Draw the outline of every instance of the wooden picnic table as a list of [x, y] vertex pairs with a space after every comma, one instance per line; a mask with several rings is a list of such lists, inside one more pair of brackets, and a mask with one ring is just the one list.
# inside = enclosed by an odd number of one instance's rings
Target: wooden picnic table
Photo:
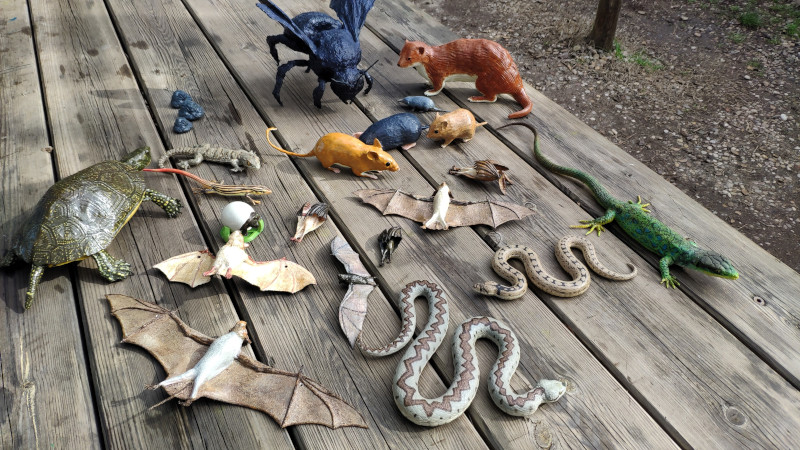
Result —
[[[326, 171], [315, 159], [288, 158], [267, 146], [265, 128], [276, 125], [279, 144], [304, 153], [326, 132], [362, 132], [371, 122], [401, 111], [396, 99], [423, 93], [423, 79], [413, 70], [396, 68], [397, 54], [406, 38], [440, 44], [458, 37], [404, 0], [378, 0], [361, 35], [364, 68], [373, 62], [374, 89], [347, 106], [328, 91], [319, 110], [310, 101], [317, 79], [298, 68], [287, 75], [280, 107], [271, 95], [276, 69], [264, 39], [283, 30], [251, 2], [198, 0], [79, 1], [0, 0], [0, 230], [3, 253], [41, 195], [53, 182], [97, 162], [117, 158], [142, 145], [150, 145], [155, 159], [169, 148], [207, 144], [257, 151], [263, 162], [260, 170], [231, 175], [226, 165], [202, 164], [191, 172], [227, 183], [265, 184], [274, 191], [256, 208], [267, 228], [248, 250], [258, 261], [287, 257], [310, 269], [318, 283], [294, 295], [261, 292], [241, 280], [214, 282], [194, 289], [167, 281], [152, 265], [174, 255], [203, 248], [219, 249], [219, 212], [229, 199], [192, 193], [192, 183], [159, 174], [145, 174], [148, 187], [181, 199], [187, 207], [176, 220], [167, 219], [157, 206], [145, 203], [112, 243], [108, 252], [133, 264], [134, 276], [111, 284], [101, 278], [90, 260], [47, 270], [32, 309], [23, 311], [28, 266], [2, 271], [0, 435], [2, 448], [158, 448], [195, 447], [218, 448], [669, 448], [792, 448], [800, 439], [800, 276], [672, 185], [529, 86], [535, 109], [527, 119], [539, 129], [543, 151], [557, 162], [592, 173], [616, 198], [650, 201], [654, 215], [686, 237], [728, 256], [742, 275], [737, 281], [712, 278], [691, 270], [672, 269], [682, 284], [675, 290], [660, 285], [656, 258], [614, 225], [601, 238], [591, 237], [603, 259], [621, 271], [629, 261], [640, 269], [633, 281], [615, 282], [596, 277], [585, 295], [559, 300], [532, 287], [520, 300], [504, 301], [472, 293], [473, 283], [497, 279], [489, 264], [494, 251], [483, 239], [491, 229], [482, 226], [429, 233], [405, 218], [381, 215], [352, 194], [360, 188], [397, 188], [424, 195], [445, 179], [459, 199], [498, 199], [536, 206], [537, 215], [498, 228], [505, 242], [535, 247], [549, 270], [559, 274], [551, 249], [562, 235], [583, 233], [568, 226], [601, 213], [583, 185], [548, 172], [532, 159], [530, 132], [518, 126], [497, 130], [518, 105], [508, 98], [491, 105], [466, 101], [474, 91], [470, 84], [452, 84], [434, 99], [442, 109], [468, 108], [488, 124], [472, 141], [443, 148], [425, 137], [410, 151], [391, 151], [401, 168], [372, 180]], [[346, 289], [336, 281], [341, 267], [330, 254], [329, 242], [341, 234], [361, 256], [380, 286], [370, 297], [363, 338], [370, 345], [388, 342], [401, 326], [394, 302], [401, 287], [421, 278], [439, 284], [451, 300], [451, 328], [470, 316], [487, 315], [506, 321], [521, 339], [522, 360], [513, 384], [518, 391], [531, 388], [539, 378], [558, 378], [568, 384], [567, 395], [526, 418], [505, 416], [491, 403], [483, 379], [476, 399], [465, 415], [450, 424], [430, 429], [411, 424], [396, 410], [389, 387], [399, 356], [369, 360], [350, 347], [338, 326], [338, 307]], [[254, 344], [243, 351], [279, 369], [302, 372], [332, 390], [362, 413], [369, 429], [301, 425], [283, 429], [263, 413], [203, 399], [185, 409], [173, 401], [148, 412], [166, 394], [143, 388], [164, 378], [162, 366], [141, 348], [120, 343], [121, 330], [104, 297], [110, 293], [126, 294], [173, 310], [192, 327], [210, 336], [222, 335], [238, 320], [247, 320]], [[514, 184], [504, 197], [496, 186], [447, 175], [447, 169], [490, 157], [509, 167]], [[298, 244], [291, 243], [297, 209], [306, 201], [329, 203], [332, 220]], [[177, 112], [168, 105], [175, 89], [187, 90], [207, 111], [191, 133], [178, 135], [171, 130]], [[452, 362], [446, 344], [423, 375], [423, 394], [438, 395], [452, 378]], [[377, 235], [394, 224], [401, 227], [405, 237], [391, 264], [378, 268]], [[321, 0], [279, 1], [289, 15], [311, 10], [330, 11]], [[484, 379], [497, 350], [482, 342], [479, 351]], [[280, 47], [282, 60], [292, 53]], [[434, 114], [419, 115], [426, 124]]]

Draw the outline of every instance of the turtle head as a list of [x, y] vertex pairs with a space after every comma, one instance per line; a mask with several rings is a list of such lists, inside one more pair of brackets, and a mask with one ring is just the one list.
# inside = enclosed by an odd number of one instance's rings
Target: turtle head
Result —
[[142, 170], [150, 164], [151, 160], [150, 148], [146, 146], [137, 149], [131, 152], [119, 161], [130, 166], [136, 170]]

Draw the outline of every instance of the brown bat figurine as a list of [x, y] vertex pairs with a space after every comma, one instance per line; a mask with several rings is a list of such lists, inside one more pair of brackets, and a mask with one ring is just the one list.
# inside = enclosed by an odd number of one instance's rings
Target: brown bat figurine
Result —
[[365, 202], [370, 204], [386, 215], [399, 215], [424, 224], [426, 228], [435, 229], [446, 229], [450, 227], [481, 225], [486, 225], [495, 228], [508, 221], [522, 219], [536, 212], [524, 206], [511, 203], [488, 200], [477, 202], [466, 202], [449, 199], [449, 190], [444, 182], [433, 197], [420, 196], [403, 192], [397, 189], [364, 189], [353, 192]]
[[297, 214], [297, 218], [296, 233], [290, 240], [294, 242], [301, 242], [304, 236], [320, 227], [327, 219], [328, 215], [328, 205], [325, 203], [316, 203], [306, 202]]
[[509, 52], [499, 44], [493, 41], [482, 39], [459, 39], [439, 46], [432, 46], [420, 41], [406, 41], [401, 51], [398, 66], [403, 67], [415, 67], [421, 75], [431, 83], [432, 87], [424, 95], [432, 96], [438, 94], [443, 88], [446, 81], [474, 81], [476, 89], [483, 95], [468, 98], [473, 102], [495, 102], [499, 94], [509, 94], [524, 108], [509, 115], [510, 119], [525, 117], [532, 109], [532, 102], [526, 92], [518, 69]]
[[241, 231], [236, 230], [231, 233], [228, 241], [219, 251], [216, 258], [206, 250], [187, 253], [170, 258], [154, 266], [165, 274], [170, 281], [182, 282], [192, 287], [208, 283], [212, 275], [220, 275], [229, 279], [234, 275], [258, 287], [263, 291], [276, 291], [294, 293], [299, 291], [310, 284], [317, 284], [314, 276], [299, 264], [289, 261], [284, 258], [265, 262], [254, 262], [244, 250], [248, 245], [244, 241]]
[[340, 305], [339, 312], [340, 326], [353, 348], [360, 336], [367, 309], [367, 298], [377, 285], [361, 261], [359, 256], [341, 236], [337, 236], [331, 242], [331, 252], [344, 266], [347, 273], [339, 275], [340, 281], [348, 284], [348, 289]]
[[448, 173], [452, 175], [458, 175], [481, 181], [498, 181], [499, 186], [502, 193], [506, 194], [507, 185], [513, 184], [505, 171], [509, 170], [508, 167], [502, 165], [492, 160], [481, 160], [475, 162], [472, 167], [464, 167], [460, 168], [453, 166]]
[[243, 343], [248, 342], [245, 322], [240, 322], [228, 333], [215, 340], [189, 327], [176, 314], [155, 304], [123, 295], [109, 294], [107, 298], [113, 315], [118, 319], [122, 328], [123, 342], [141, 346], [157, 359], [167, 373], [167, 379], [151, 388], [163, 387], [169, 397], [154, 407], [174, 398], [183, 399], [182, 405], [187, 406], [197, 399], [204, 397], [261, 411], [273, 418], [282, 428], [300, 424], [319, 424], [333, 429], [348, 426], [367, 428], [361, 415], [342, 399], [319, 384], [301, 374], [278, 370], [239, 353]]

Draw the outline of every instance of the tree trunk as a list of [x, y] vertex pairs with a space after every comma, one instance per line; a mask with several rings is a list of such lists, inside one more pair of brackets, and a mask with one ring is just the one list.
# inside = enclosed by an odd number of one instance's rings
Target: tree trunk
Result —
[[596, 48], [608, 51], [612, 50], [618, 20], [621, 7], [622, 0], [599, 0], [596, 16], [592, 30], [590, 33], [589, 38], [593, 43]]

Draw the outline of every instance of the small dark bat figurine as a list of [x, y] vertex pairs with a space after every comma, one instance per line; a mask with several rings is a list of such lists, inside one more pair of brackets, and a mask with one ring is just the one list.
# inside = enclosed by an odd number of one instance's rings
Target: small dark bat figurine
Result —
[[362, 263], [359, 256], [341, 236], [337, 236], [331, 242], [331, 252], [344, 266], [347, 274], [339, 274], [340, 281], [348, 284], [348, 290], [340, 304], [339, 315], [340, 326], [348, 339], [350, 346], [354, 347], [361, 333], [367, 309], [367, 301], [368, 297], [377, 284], [373, 279]]
[[477, 202], [466, 202], [454, 200], [448, 200], [448, 191], [446, 186], [444, 182], [437, 192], [438, 196], [421, 196], [403, 192], [398, 189], [364, 189], [353, 192], [365, 202], [377, 208], [383, 215], [399, 215], [426, 225], [425, 228], [437, 230], [451, 227], [481, 225], [486, 225], [495, 228], [509, 221], [522, 219], [536, 212], [524, 206], [511, 203], [489, 200]]
[[359, 69], [358, 65], [361, 60], [361, 52], [359, 33], [375, 0], [331, 0], [330, 7], [336, 12], [339, 21], [322, 12], [306, 12], [291, 18], [270, 0], [260, 0], [258, 7], [284, 27], [284, 34], [266, 37], [272, 57], [279, 63], [276, 45], [280, 43], [291, 49], [309, 55], [309, 60], [293, 60], [283, 64], [278, 67], [273, 95], [279, 104], [283, 105], [279, 95], [286, 73], [295, 66], [306, 67], [317, 75], [319, 84], [313, 91], [313, 101], [316, 108], [321, 108], [321, 101], [326, 83], [330, 82], [333, 92], [345, 103], [350, 103], [363, 88], [365, 78], [367, 83], [366, 95], [370, 90], [374, 81], [367, 71]]
[[380, 266], [383, 266], [388, 263], [391, 263], [392, 254], [399, 245], [402, 240], [402, 229], [398, 226], [393, 226], [393, 227], [383, 230], [378, 239], [381, 256]]
[[[187, 406], [197, 399], [204, 397], [261, 411], [273, 418], [282, 428], [299, 424], [321, 424], [333, 429], [346, 426], [367, 427], [361, 415], [343, 400], [316, 382], [301, 374], [278, 370], [238, 353], [247, 336], [244, 322], [240, 322], [227, 334], [215, 340], [191, 328], [178, 318], [177, 314], [155, 304], [123, 295], [109, 294], [107, 298], [113, 315], [119, 320], [123, 335], [122, 342], [138, 345], [146, 350], [157, 359], [167, 373], [167, 380], [153, 387], [163, 387], [169, 396], [165, 401], [178, 397]], [[222, 367], [218, 375], [213, 374]]]

